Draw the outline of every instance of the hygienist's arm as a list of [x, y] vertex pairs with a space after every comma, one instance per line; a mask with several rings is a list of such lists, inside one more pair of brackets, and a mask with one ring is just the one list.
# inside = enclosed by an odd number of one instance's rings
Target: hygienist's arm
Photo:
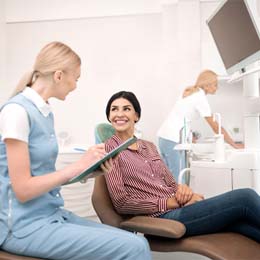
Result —
[[18, 200], [23, 203], [28, 201], [39, 196], [68, 181], [72, 178], [79, 174], [90, 165], [103, 157], [105, 153], [104, 144], [100, 144], [92, 147], [82, 156], [80, 160], [60, 170], [55, 172], [49, 173], [39, 176], [32, 176], [31, 173], [29, 152], [27, 143], [16, 139], [7, 138], [5, 140], [7, 156], [8, 168], [10, 178], [12, 187]]
[[[224, 138], [225, 141], [233, 147], [233, 148], [240, 149], [244, 148], [244, 146], [243, 144], [239, 144], [235, 143], [228, 133], [227, 132], [222, 126], [221, 128], [221, 133], [223, 134]], [[218, 128], [219, 126], [217, 122], [213, 120], [213, 116], [209, 117], [205, 117], [205, 119], [215, 133], [218, 134]]]

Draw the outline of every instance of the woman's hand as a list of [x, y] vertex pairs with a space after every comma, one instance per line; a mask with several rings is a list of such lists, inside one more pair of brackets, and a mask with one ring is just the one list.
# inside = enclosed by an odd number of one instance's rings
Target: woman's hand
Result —
[[113, 166], [112, 161], [113, 161], [111, 157], [110, 159], [109, 159], [102, 164], [101, 163], [100, 169], [98, 169], [88, 175], [84, 178], [79, 181], [83, 183], [85, 182], [90, 178], [94, 178], [98, 176], [102, 175], [107, 172], [109, 172], [112, 168]]
[[86, 168], [93, 164], [102, 158], [106, 155], [105, 147], [104, 143], [100, 143], [102, 144], [98, 144], [91, 147], [85, 152], [79, 161], [86, 167], [83, 168]]
[[188, 202], [183, 205], [186, 206], [187, 206], [202, 200], [204, 200], [204, 196], [203, 195], [194, 193], [192, 196], [192, 197]]
[[192, 189], [185, 184], [179, 184], [178, 187], [177, 191], [175, 195], [175, 197], [179, 205], [181, 206], [188, 202], [189, 201], [190, 201], [193, 195], [193, 193]]
[[[76, 164], [78, 169], [79, 169], [79, 172], [81, 172], [96, 162], [101, 159], [106, 155], [105, 147], [104, 143], [93, 146], [87, 150]], [[104, 173], [108, 172], [112, 169], [113, 165], [113, 159], [111, 158], [106, 161], [100, 166], [101, 170], [98, 170], [94, 172], [88, 176], [86, 176], [86, 179], [90, 177], [95, 177]], [[70, 176], [71, 179], [73, 177], [79, 174], [77, 173], [78, 174], [74, 174], [74, 176]]]
[[170, 197], [169, 199], [168, 197], [166, 204], [167, 202], [167, 209], [175, 209], [180, 207], [180, 206], [177, 201], [175, 197]]
[[95, 163], [99, 160], [103, 158], [106, 155], [105, 146], [102, 142], [102, 144], [95, 145], [89, 148], [82, 156], [79, 160], [63, 169], [67, 177], [67, 181], [76, 176]]
[[245, 147], [243, 143], [236, 143], [232, 146], [236, 149], [244, 149]]
[[109, 159], [102, 164], [101, 163], [101, 168], [104, 173], [106, 173], [110, 171], [112, 169], [113, 165], [113, 159], [111, 158]]

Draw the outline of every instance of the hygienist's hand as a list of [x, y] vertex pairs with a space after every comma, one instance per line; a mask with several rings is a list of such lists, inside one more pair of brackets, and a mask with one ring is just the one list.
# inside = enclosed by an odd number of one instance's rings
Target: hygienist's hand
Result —
[[100, 169], [96, 170], [88, 175], [83, 179], [81, 181], [82, 183], [86, 182], [88, 178], [94, 178], [98, 176], [102, 175], [107, 172], [108, 172], [112, 169], [113, 165], [112, 163], [112, 159], [110, 157], [110, 159], [106, 161], [102, 164], [101, 163]]
[[192, 189], [185, 184], [179, 184], [178, 187], [177, 191], [175, 195], [175, 197], [179, 205], [183, 205], [189, 201], [190, 201], [193, 195], [193, 193]]
[[233, 147], [236, 149], [244, 149], [245, 147], [243, 143], [235, 143], [235, 145]]
[[[105, 150], [105, 145], [106, 144], [102, 143], [101, 144], [95, 145], [91, 147], [83, 154], [79, 160], [67, 166], [58, 172], [62, 174], [63, 175], [64, 183], [68, 182], [71, 179], [76, 176], [77, 176], [89, 167], [101, 159], [107, 154]], [[89, 174], [85, 179], [97, 176], [98, 175], [103, 174], [103, 173], [100, 169], [99, 173], [97, 172], [92, 173], [94, 174]], [[104, 170], [109, 169], [110, 165], [109, 161], [108, 163], [104, 163]], [[84, 180], [81, 181], [84, 182]]]
[[80, 173], [81, 172], [95, 163], [106, 155], [105, 146], [102, 142], [101, 144], [95, 145], [89, 148], [82, 156], [79, 161], [76, 162], [76, 163]]

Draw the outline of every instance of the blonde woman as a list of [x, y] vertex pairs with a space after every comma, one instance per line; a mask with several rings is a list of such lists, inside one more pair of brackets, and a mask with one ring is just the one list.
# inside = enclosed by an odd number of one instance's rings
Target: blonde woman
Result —
[[[178, 151], [174, 150], [174, 148], [181, 140], [181, 132], [183, 133], [184, 126], [187, 127], [192, 120], [203, 116], [207, 122], [216, 134], [218, 130], [218, 123], [213, 120], [212, 112], [209, 104], [206, 95], [210, 94], [212, 95], [216, 93], [218, 85], [218, 81], [217, 74], [210, 70], [205, 70], [200, 73], [194, 86], [189, 87], [185, 89], [182, 96], [176, 103], [166, 119], [160, 128], [157, 134], [159, 138], [159, 147], [162, 158], [174, 176], [178, 180], [180, 168], [180, 162], [183, 159]], [[235, 143], [223, 127], [221, 130], [224, 136], [224, 140], [234, 148], [243, 148], [243, 145]]]
[[[69, 93], [75, 89], [80, 75], [81, 59], [69, 46], [59, 42], [51, 42], [42, 49], [37, 57], [32, 71], [22, 78], [12, 98], [7, 101], [0, 109], [0, 232], [0, 245], [1, 249], [17, 254], [42, 258], [59, 260], [114, 259], [150, 259], [150, 251], [146, 241], [142, 238], [130, 233], [113, 228], [81, 218], [68, 211], [63, 209], [64, 203], [60, 193], [60, 186], [105, 155], [104, 143], [92, 147], [84, 154], [80, 160], [58, 171], [54, 168], [58, 151], [58, 147], [53, 125], [53, 116], [48, 100], [53, 97], [63, 101]], [[112, 166], [112, 161], [103, 163], [102, 169], [107, 172]]]

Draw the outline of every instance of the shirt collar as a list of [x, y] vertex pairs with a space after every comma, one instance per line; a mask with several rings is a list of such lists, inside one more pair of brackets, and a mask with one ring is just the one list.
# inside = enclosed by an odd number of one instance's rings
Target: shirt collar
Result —
[[141, 149], [146, 149], [145, 143], [140, 139], [138, 139], [138, 144], [140, 149], [143, 150]]
[[43, 115], [43, 116], [47, 117], [51, 111], [51, 109], [50, 105], [46, 103], [40, 95], [33, 89], [29, 87], [27, 87], [23, 90], [22, 95], [24, 96], [30, 100], [38, 109]]
[[[139, 139], [137, 140], [138, 146], [137, 152], [138, 151], [142, 151], [140, 150], [146, 149], [145, 143], [141, 140], [143, 139]], [[118, 137], [118, 136], [114, 134], [112, 137], [117, 143], [119, 145], [124, 142]], [[132, 150], [132, 149], [127, 148], [127, 149]]]

